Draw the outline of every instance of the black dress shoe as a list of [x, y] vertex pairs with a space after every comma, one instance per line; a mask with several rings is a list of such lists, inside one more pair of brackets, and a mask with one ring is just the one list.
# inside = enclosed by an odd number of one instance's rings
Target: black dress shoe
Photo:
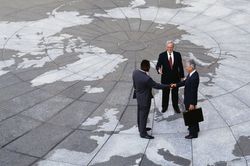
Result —
[[154, 139], [154, 137], [150, 135], [140, 135], [141, 138], [150, 139]]
[[152, 129], [148, 127], [147, 126], [146, 131], [148, 131], [152, 130]]
[[197, 136], [188, 135], [184, 137], [187, 139], [199, 138], [198, 137], [198, 136]]
[[176, 112], [174, 113], [180, 114], [182, 112], [178, 109], [174, 111]]

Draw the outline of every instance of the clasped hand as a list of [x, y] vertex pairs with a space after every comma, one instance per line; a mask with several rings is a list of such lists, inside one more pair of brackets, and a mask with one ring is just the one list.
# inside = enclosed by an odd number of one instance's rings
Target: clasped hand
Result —
[[177, 87], [177, 85], [175, 84], [170, 84], [170, 88], [172, 89]]

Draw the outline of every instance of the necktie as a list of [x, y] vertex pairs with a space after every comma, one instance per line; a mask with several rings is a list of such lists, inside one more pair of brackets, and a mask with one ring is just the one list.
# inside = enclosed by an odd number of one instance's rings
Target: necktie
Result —
[[169, 63], [171, 70], [173, 66], [172, 63], [172, 58], [170, 53], [169, 62]]

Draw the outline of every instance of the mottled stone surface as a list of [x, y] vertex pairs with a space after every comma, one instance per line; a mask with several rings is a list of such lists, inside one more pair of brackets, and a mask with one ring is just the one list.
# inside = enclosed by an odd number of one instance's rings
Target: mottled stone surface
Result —
[[[250, 2], [245, 0], [228, 1], [224, 0], [170, 0], [166, 1], [144, 0], [75, 0], [69, 1], [47, 0], [40, 1], [24, 0], [1, 0], [0, 11], [0, 123], [0, 166], [86, 166], [90, 165], [101, 166], [205, 166], [245, 166], [250, 165], [250, 96], [249, 92], [250, 38]], [[172, 40], [176, 43], [174, 48], [182, 54], [183, 64], [190, 58], [195, 60], [200, 77], [199, 96], [198, 105], [202, 107], [205, 121], [200, 124], [200, 131], [198, 139], [188, 140], [184, 138], [188, 133], [181, 114], [175, 114], [170, 100], [169, 109], [165, 114], [161, 113], [161, 91], [155, 90], [147, 126], [153, 129], [148, 132], [156, 137], [152, 140], [140, 139], [137, 124], [137, 103], [133, 97], [132, 71], [140, 67], [141, 59], [148, 59], [151, 63], [151, 69], [149, 73], [153, 79], [159, 82], [160, 77], [155, 70], [155, 65], [159, 54], [165, 50], [165, 44], [166, 40]], [[179, 92], [181, 110], [183, 110], [183, 88]]]

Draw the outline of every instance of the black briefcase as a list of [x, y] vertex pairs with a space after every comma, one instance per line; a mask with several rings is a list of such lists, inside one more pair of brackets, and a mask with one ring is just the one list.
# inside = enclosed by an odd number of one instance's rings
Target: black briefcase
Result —
[[202, 110], [202, 108], [198, 108], [196, 109], [191, 111], [187, 111], [183, 112], [183, 116], [186, 127], [187, 126], [193, 125], [193, 124], [204, 121]]

